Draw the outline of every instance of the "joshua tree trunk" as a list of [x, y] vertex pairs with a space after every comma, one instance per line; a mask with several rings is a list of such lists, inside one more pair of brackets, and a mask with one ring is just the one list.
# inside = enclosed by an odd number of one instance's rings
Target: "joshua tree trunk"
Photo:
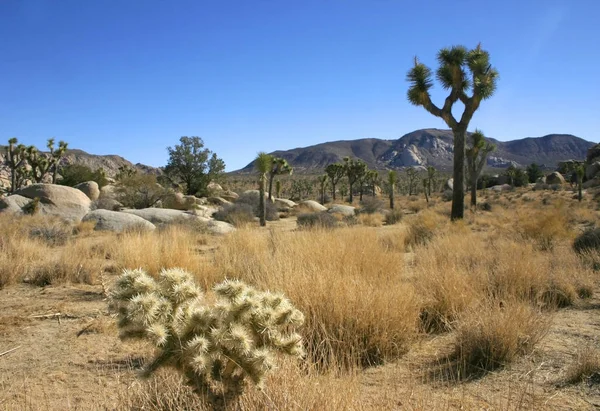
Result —
[[332, 182], [332, 200], [335, 201], [336, 199], [336, 184]]
[[456, 129], [454, 132], [454, 145], [453, 190], [453, 194], [451, 214], [451, 219], [452, 221], [463, 218], [464, 212], [464, 197], [465, 165], [466, 135], [466, 129]]
[[259, 212], [260, 226], [266, 226], [266, 212], [265, 191], [266, 179], [266, 175], [262, 174], [260, 178], [259, 183]]
[[476, 207], [477, 205], [477, 177], [474, 173], [471, 177], [471, 206]]
[[272, 187], [274, 178], [274, 174], [271, 174], [269, 178], [269, 189], [268, 191], [269, 193], [268, 197], [269, 201], [272, 201]]
[[393, 183], [390, 187], [389, 202], [390, 200], [390, 209], [394, 210], [394, 186]]
[[353, 202], [353, 183], [349, 183], [349, 203], [352, 204]]
[[359, 201], [361, 201], [362, 203], [363, 197], [363, 190], [364, 192], [362, 185], [361, 188], [359, 192]]

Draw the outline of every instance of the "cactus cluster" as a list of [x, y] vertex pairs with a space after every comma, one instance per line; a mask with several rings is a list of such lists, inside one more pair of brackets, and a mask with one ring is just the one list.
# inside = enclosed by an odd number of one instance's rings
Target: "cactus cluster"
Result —
[[157, 349], [157, 356], [144, 368], [143, 375], [148, 376], [162, 366], [172, 366], [181, 372], [195, 392], [210, 402], [214, 409], [224, 409], [227, 404], [234, 404], [244, 388], [248, 379], [261, 388], [267, 373], [274, 368], [275, 356], [278, 352], [299, 358], [304, 354], [301, 337], [295, 331], [304, 321], [304, 315], [294, 307], [284, 295], [267, 292], [260, 292], [240, 281], [227, 280], [213, 287], [217, 302], [210, 304], [206, 303], [203, 292], [195, 283], [190, 273], [180, 269], [163, 270], [156, 280], [140, 269], [124, 271], [109, 294], [111, 310], [116, 311], [121, 338], [138, 338], [150, 340]]

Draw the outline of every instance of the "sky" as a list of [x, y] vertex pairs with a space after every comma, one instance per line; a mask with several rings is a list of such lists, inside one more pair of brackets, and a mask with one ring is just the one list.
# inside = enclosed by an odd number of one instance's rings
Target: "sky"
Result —
[[[565, 132], [596, 142], [600, 141], [600, 24], [600, 0], [415, 1], [385, 0], [0, 0], [0, 133], [0, 144], [15, 136], [21, 143], [43, 147], [50, 136], [67, 141], [70, 146], [95, 154], [118, 154], [132, 161], [160, 167], [168, 161], [167, 147], [177, 144], [181, 136], [197, 136], [226, 163], [228, 171], [242, 168], [260, 152], [302, 147], [329, 141], [368, 138], [394, 139], [420, 128], [449, 128], [438, 118], [408, 103], [406, 74], [416, 56], [435, 70], [438, 49], [460, 44], [473, 49], [480, 41], [500, 75], [496, 95], [481, 104], [468, 129], [481, 128], [487, 136], [507, 140]], [[445, 93], [437, 83], [432, 93], [433, 101], [442, 106]]]

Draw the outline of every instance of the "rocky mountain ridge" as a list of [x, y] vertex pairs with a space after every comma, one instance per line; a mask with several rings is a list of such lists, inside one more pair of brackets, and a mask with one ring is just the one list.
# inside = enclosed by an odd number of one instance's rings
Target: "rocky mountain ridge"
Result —
[[[295, 168], [295, 172], [308, 173], [321, 171], [329, 164], [341, 161], [346, 156], [359, 158], [366, 162], [372, 169], [400, 169], [406, 167], [433, 166], [439, 170], [448, 171], [452, 170], [453, 152], [453, 136], [451, 130], [423, 129], [411, 132], [396, 140], [387, 140], [371, 138], [367, 139], [328, 142], [307, 147], [276, 151], [270, 154], [284, 158]], [[493, 138], [486, 139], [496, 145], [496, 149], [488, 159], [488, 167], [496, 169], [505, 168], [512, 164], [518, 167], [524, 167], [534, 162], [547, 168], [555, 168], [559, 162], [571, 159], [584, 160], [588, 150], [594, 143], [569, 134], [552, 134], [541, 137], [520, 139], [509, 141], [500, 141]], [[244, 168], [235, 172], [243, 174], [253, 172], [254, 165], [252, 161]]]

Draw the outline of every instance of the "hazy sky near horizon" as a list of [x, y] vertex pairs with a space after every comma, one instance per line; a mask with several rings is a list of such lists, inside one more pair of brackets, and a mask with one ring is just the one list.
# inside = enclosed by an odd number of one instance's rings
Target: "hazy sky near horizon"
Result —
[[[413, 130], [423, 128], [447, 128], [443, 121], [408, 103], [406, 75], [415, 55], [434, 69], [436, 52], [442, 47], [460, 44], [474, 48], [479, 41], [491, 54], [492, 64], [501, 72], [496, 95], [483, 103], [470, 124], [499, 140], [541, 136], [552, 133], [569, 133], [597, 143], [600, 139], [600, 46], [600, 0], [511, 0], [496, 2], [461, 0], [414, 1], [394, 0], [84, 0], [0, 0], [0, 145], [14, 135], [23, 143], [43, 147], [50, 136], [68, 141], [71, 147], [97, 154], [118, 154], [132, 161], [160, 167], [168, 161], [166, 147], [176, 145], [181, 136], [202, 136], [206, 146], [225, 160], [228, 172], [245, 166], [260, 151], [295, 148], [328, 141], [367, 138], [396, 139]], [[436, 84], [433, 100], [441, 105], [445, 94]]]

